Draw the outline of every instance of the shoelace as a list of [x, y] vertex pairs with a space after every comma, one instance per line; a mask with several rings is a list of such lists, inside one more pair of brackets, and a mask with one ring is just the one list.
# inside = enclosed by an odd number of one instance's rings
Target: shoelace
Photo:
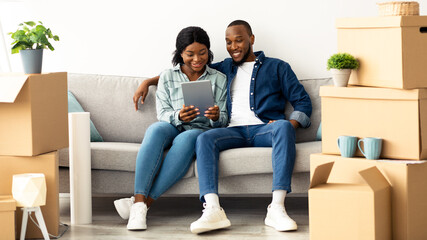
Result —
[[290, 218], [287, 213], [285, 208], [283, 207], [271, 207], [271, 209], [278, 210], [279, 210], [280, 214], [280, 216], [288, 218]]
[[[212, 216], [208, 214], [208, 212], [214, 210], [214, 207], [208, 207], [206, 203], [203, 203], [203, 205], [204, 209], [202, 211], [203, 213], [200, 219], [207, 219], [208, 221], [209, 217], [207, 216]], [[221, 209], [223, 208], [218, 208]]]
[[[130, 216], [130, 217], [132, 220], [136, 218], [136, 216], [139, 216], [143, 214], [143, 207], [137, 207], [137, 211], [133, 212], [132, 210]], [[133, 213], [135, 214], [132, 214]]]

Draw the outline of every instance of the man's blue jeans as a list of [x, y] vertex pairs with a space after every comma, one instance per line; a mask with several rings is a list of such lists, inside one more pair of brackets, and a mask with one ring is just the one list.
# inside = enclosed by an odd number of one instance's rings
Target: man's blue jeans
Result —
[[[196, 129], [188, 130], [180, 133], [173, 125], [165, 122], [158, 122], [151, 125], [146, 132], [136, 159], [135, 182], [134, 194], [139, 194], [156, 199], [182, 178], [187, 172], [194, 157], [196, 139], [204, 130]], [[163, 151], [170, 147], [170, 148], [163, 161]]]
[[[213, 129], [205, 132], [198, 137], [196, 145], [197, 169], [199, 178], [200, 198], [204, 202], [203, 196], [209, 193], [214, 193], [218, 194], [218, 163], [220, 151], [234, 148], [249, 147], [272, 147], [272, 155], [273, 183], [272, 190], [282, 190], [291, 191], [291, 178], [294, 166], [296, 150], [295, 149], [295, 129], [289, 121], [285, 120], [279, 120], [270, 124], [266, 124]], [[243, 158], [239, 164], [245, 165]]]

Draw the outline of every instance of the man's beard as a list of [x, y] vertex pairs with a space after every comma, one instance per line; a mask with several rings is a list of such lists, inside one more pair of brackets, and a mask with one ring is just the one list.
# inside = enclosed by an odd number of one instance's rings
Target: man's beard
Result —
[[239, 61], [237, 62], [233, 60], [234, 65], [239, 66], [241, 66], [245, 61], [246, 63], [247, 58], [249, 57], [251, 50], [250, 45], [249, 47], [243, 58]]

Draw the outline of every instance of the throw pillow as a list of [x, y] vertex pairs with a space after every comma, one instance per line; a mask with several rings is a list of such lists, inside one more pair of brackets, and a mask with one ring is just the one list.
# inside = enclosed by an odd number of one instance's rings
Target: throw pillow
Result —
[[[84, 110], [73, 94], [69, 91], [68, 92], [68, 112], [84, 112]], [[90, 121], [90, 134], [91, 142], [103, 142], [103, 140], [102, 136], [101, 136], [91, 120]]]
[[317, 131], [316, 138], [317, 141], [321, 141], [322, 139], [321, 130], [322, 132], [322, 126], [320, 122], [319, 127]]

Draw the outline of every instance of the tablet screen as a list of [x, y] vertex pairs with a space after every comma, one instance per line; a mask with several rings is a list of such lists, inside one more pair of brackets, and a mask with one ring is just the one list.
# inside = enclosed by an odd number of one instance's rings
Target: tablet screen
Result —
[[184, 100], [185, 105], [188, 106], [193, 105], [199, 109], [201, 114], [202, 114], [210, 107], [214, 106], [214, 101], [211, 82], [208, 80], [199, 80], [197, 81], [193, 81], [181, 83]]

